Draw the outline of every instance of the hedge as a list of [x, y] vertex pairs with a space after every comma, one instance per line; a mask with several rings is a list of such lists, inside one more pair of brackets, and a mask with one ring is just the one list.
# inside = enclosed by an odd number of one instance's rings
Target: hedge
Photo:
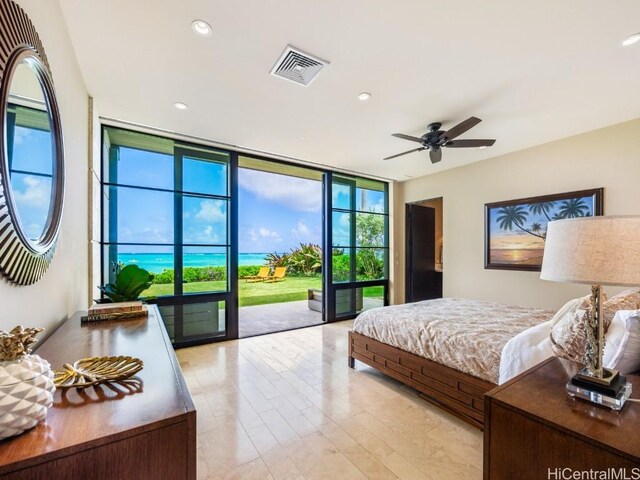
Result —
[[[188, 283], [208, 281], [219, 281], [226, 280], [226, 267], [222, 266], [214, 267], [185, 267], [183, 270], [183, 282]], [[153, 284], [170, 284], [174, 282], [174, 269], [165, 269], [160, 273], [155, 275], [153, 279]], [[238, 266], [239, 278], [258, 274], [260, 266], [251, 265], [249, 266]]]

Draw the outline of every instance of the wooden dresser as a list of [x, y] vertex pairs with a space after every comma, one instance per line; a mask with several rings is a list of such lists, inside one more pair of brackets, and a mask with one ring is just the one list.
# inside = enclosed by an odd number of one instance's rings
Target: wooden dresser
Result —
[[[573, 471], [604, 470], [611, 468], [626, 468], [627, 477], [606, 477], [611, 478], [636, 478], [632, 474], [640, 475], [640, 437], [640, 403], [628, 403], [620, 413], [580, 400], [573, 400], [565, 394], [565, 385], [580, 368], [579, 364], [553, 357], [493, 390], [485, 395], [484, 480], [570, 478], [561, 475], [558, 469], [569, 469]], [[627, 376], [633, 385], [632, 399], [640, 397], [640, 376]]]
[[196, 412], [174, 352], [156, 307], [151, 305], [149, 318], [80, 324], [80, 314], [76, 314], [51, 335], [36, 351], [56, 368], [84, 357], [115, 355], [139, 356], [144, 362], [144, 369], [136, 375], [140, 382], [132, 382], [126, 386], [99, 386], [80, 391], [76, 390], [56, 391], [53, 406], [49, 411], [46, 421], [19, 436], [0, 442], [0, 478], [17, 480], [44, 479], [192, 479], [196, 479]]

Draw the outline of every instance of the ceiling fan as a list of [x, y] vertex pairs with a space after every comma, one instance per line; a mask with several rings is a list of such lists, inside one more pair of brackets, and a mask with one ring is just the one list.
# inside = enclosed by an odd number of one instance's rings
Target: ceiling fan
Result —
[[440, 130], [442, 124], [438, 122], [429, 124], [428, 127], [429, 131], [420, 137], [416, 137], [398, 133], [392, 134], [392, 136], [403, 139], [420, 143], [421, 147], [388, 157], [383, 160], [387, 160], [411, 153], [424, 150], [429, 150], [430, 159], [432, 163], [437, 163], [441, 161], [442, 157], [442, 147], [451, 148], [471, 148], [490, 147], [495, 143], [496, 139], [470, 139], [454, 140], [459, 136], [472, 128], [482, 121], [475, 117], [471, 117], [446, 131]]

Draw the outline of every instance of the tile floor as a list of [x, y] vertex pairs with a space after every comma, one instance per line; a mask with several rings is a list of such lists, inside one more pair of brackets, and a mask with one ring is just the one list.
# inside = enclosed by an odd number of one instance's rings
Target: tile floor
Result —
[[347, 332], [353, 322], [341, 322], [275, 334], [178, 350], [178, 356], [197, 408], [198, 434], [198, 477], [204, 479], [404, 479], [451, 480], [482, 479], [482, 433], [417, 397], [414, 391], [357, 362], [355, 371], [347, 367]]

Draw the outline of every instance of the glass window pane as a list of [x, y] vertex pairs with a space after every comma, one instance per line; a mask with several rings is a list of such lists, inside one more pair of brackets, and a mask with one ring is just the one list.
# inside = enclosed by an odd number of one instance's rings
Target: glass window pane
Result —
[[384, 215], [364, 213], [356, 213], [356, 246], [367, 247], [386, 247], [385, 230], [386, 216]]
[[28, 238], [32, 240], [37, 240], [44, 232], [47, 223], [49, 211], [52, 186], [52, 176], [47, 176], [33, 175], [13, 172], [11, 175], [11, 185], [13, 196], [20, 222]]
[[107, 174], [108, 182], [113, 183], [172, 190], [174, 186], [174, 162], [173, 155], [119, 146], [111, 146], [109, 157], [109, 170]]
[[227, 223], [228, 201], [208, 198], [196, 197], [183, 195], [183, 243], [188, 244], [198, 244], [227, 245]]
[[224, 301], [214, 301], [212, 302], [206, 302], [182, 305], [176, 305], [160, 306], [159, 309], [171, 341], [183, 341], [203, 339], [224, 335], [226, 330], [226, 313]]
[[354, 214], [346, 212], [333, 212], [332, 217], [332, 243], [334, 247], [350, 247], [353, 245], [352, 236], [352, 223]]
[[387, 277], [386, 273], [387, 269], [387, 249], [365, 248], [367, 249], [356, 249], [356, 266], [357, 270], [356, 275], [358, 281], [373, 280], [383, 279]]
[[356, 188], [356, 210], [363, 211], [381, 213], [387, 213], [386, 210], [385, 194], [384, 190], [381, 191], [362, 188]]
[[364, 287], [363, 290], [363, 311], [384, 306], [385, 292], [385, 287], [382, 285], [378, 286]]
[[353, 315], [360, 313], [363, 309], [363, 295], [362, 288], [356, 288], [352, 289], [341, 289], [336, 291], [335, 308], [336, 316]]
[[336, 316], [349, 316], [356, 315], [366, 310], [373, 308], [379, 307], [384, 305], [384, 286], [374, 286], [361, 288], [345, 289], [336, 290], [335, 308], [336, 312]]
[[352, 186], [347, 184], [341, 183], [334, 181], [332, 187], [332, 204], [333, 208], [343, 209], [347, 210], [352, 209]]
[[228, 192], [228, 172], [227, 174], [228, 166], [226, 162], [228, 155], [224, 154], [219, 155], [226, 161], [219, 161], [190, 157], [187, 156], [183, 157], [183, 191], [188, 192], [223, 196], [227, 196]]
[[183, 253], [183, 293], [215, 292], [228, 291], [228, 249], [225, 247], [185, 247]]
[[[49, 129], [39, 129], [19, 126], [19, 123], [14, 127], [13, 138], [11, 153], [10, 164], [11, 171], [15, 170], [32, 173], [38, 173], [48, 175], [53, 175], [52, 148], [52, 135]], [[33, 110], [38, 116], [43, 115], [48, 127], [48, 117], [46, 112], [39, 112]], [[16, 122], [20, 122], [19, 115]]]
[[174, 243], [174, 194], [170, 193], [132, 188], [111, 186], [104, 188], [106, 214], [104, 216], [104, 231], [108, 233], [108, 241], [112, 243], [146, 243], [169, 244]]
[[104, 283], [115, 282], [115, 265], [119, 263], [123, 266], [134, 264], [147, 270], [154, 275], [152, 286], [142, 293], [141, 297], [155, 297], [174, 294], [174, 255], [172, 246], [128, 245], [108, 245], [104, 248], [103, 259], [103, 270], [105, 278]]
[[352, 249], [346, 249], [334, 248], [332, 254], [332, 277], [333, 283], [339, 283], [353, 281], [355, 280], [355, 275], [352, 271], [352, 266], [351, 264], [353, 256]]

